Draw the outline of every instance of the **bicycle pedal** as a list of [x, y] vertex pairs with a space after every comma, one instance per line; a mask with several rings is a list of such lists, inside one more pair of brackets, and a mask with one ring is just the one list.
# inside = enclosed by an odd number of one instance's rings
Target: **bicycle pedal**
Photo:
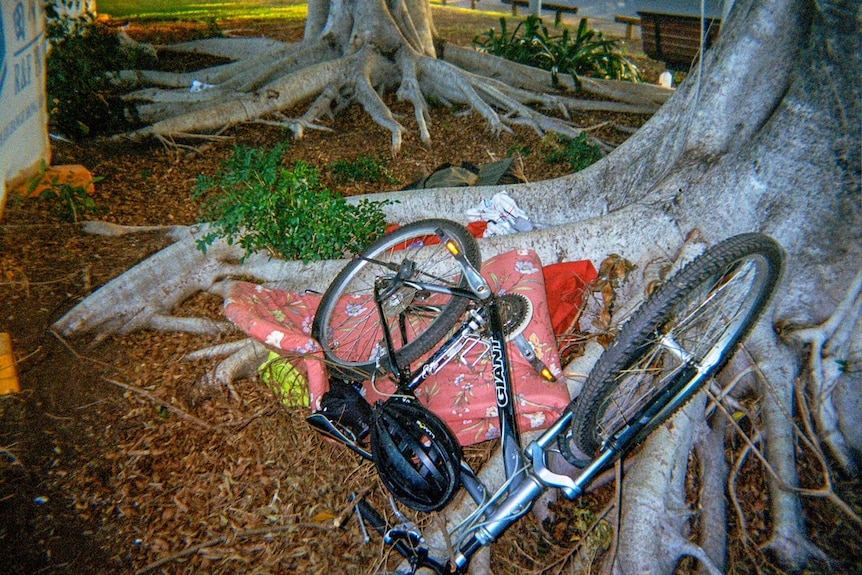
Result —
[[[429, 558], [429, 551], [422, 536], [412, 523], [402, 523], [395, 527], [390, 528], [387, 522], [371, 503], [364, 499], [356, 501], [356, 513], [364, 536], [368, 536], [364, 527], [366, 522], [379, 534], [383, 537], [384, 542], [392, 547], [413, 566], [412, 574], [416, 572], [417, 567], [424, 566], [431, 568], [435, 573], [441, 573], [441, 564]], [[404, 517], [399, 513], [395, 513], [397, 519]], [[351, 496], [351, 501], [355, 500], [356, 493]]]

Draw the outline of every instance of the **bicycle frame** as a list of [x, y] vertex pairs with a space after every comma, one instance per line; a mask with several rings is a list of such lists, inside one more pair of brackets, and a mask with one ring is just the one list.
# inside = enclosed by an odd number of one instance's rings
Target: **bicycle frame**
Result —
[[[461, 274], [420, 269], [418, 258], [403, 257], [400, 263], [369, 260], [387, 269], [375, 280], [374, 291], [390, 362], [398, 360], [390, 331], [400, 330], [405, 348], [430, 332], [435, 336], [454, 325], [451, 313], [436, 326], [432, 323], [411, 342], [407, 342], [408, 312], [429, 311], [430, 305], [422, 305], [425, 292], [450, 294], [474, 302], [450, 301], [440, 308], [441, 318], [448, 310], [468, 310], [468, 316], [460, 330], [411, 375], [409, 366], [392, 365], [400, 393], [411, 395], [433, 372], [481, 341], [490, 358], [500, 428], [505, 482], [492, 495], [463, 461], [459, 481], [477, 504], [470, 516], [444, 534], [448, 550], [444, 557], [433, 558], [420, 532], [393, 506], [393, 515], [400, 524], [391, 528], [366, 500], [356, 501], [355, 509], [364, 531], [363, 517], [410, 562], [413, 572], [423, 567], [439, 574], [465, 572], [474, 553], [493, 542], [525, 514], [545, 491], [558, 488], [568, 499], [578, 498], [595, 478], [692, 397], [733, 352], [764, 311], [781, 276], [782, 248], [773, 240], [760, 234], [744, 234], [726, 239], [686, 265], [634, 313], [617, 336], [617, 343], [606, 350], [589, 376], [580, 397], [570, 403], [552, 425], [526, 447], [522, 447], [516, 419], [512, 378], [506, 347], [507, 337], [534, 367], [538, 366], [522, 335], [506, 334], [504, 327], [520, 326], [527, 316], [500, 317], [505, 296], [494, 296], [487, 282], [460, 251], [460, 245], [446, 237], [444, 229], [455, 229], [444, 222], [436, 225], [436, 233], [459, 264]], [[378, 453], [376, 462], [393, 493], [401, 490], [400, 501], [416, 509], [423, 509], [423, 502], [415, 503], [409, 488], [401, 489], [400, 469], [382, 467], [387, 459]], [[366, 433], [363, 421], [350, 414], [345, 442], [364, 457], [376, 458], [349, 435]], [[437, 506], [424, 509], [440, 509], [458, 483], [457, 473], [448, 473], [456, 463], [446, 459], [447, 477]], [[454, 448], [453, 439], [444, 438], [443, 442], [397, 453], [406, 458], [424, 456], [419, 449]], [[549, 464], [558, 453], [578, 471], [555, 472]], [[470, 289], [435, 285], [436, 277], [459, 277]], [[582, 460], [569, 448], [570, 442], [583, 446], [595, 458]], [[407, 231], [429, 236], [432, 228], [426, 222]], [[408, 425], [421, 425], [421, 411], [412, 413]], [[368, 254], [393, 247], [383, 242]], [[329, 421], [330, 428], [340, 433], [338, 421]], [[478, 263], [478, 254], [471, 247], [471, 258]], [[345, 288], [342, 282], [333, 293], [340, 294]], [[511, 309], [518, 313], [520, 304], [513, 303]], [[414, 354], [401, 354], [405, 359], [418, 357]], [[397, 316], [397, 327], [388, 323]]]
[[[547, 465], [547, 457], [558, 438], [572, 423], [573, 413], [570, 407], [537, 439], [523, 449], [517, 423], [511, 374], [504, 329], [498, 300], [481, 274], [472, 266], [443, 232], [439, 229], [438, 233], [461, 266], [470, 289], [455, 288], [416, 281], [409, 278], [403, 267], [395, 272], [396, 284], [385, 293], [379, 293], [375, 285], [375, 297], [381, 319], [385, 317], [381, 301], [402, 286], [471, 299], [478, 307], [478, 312], [470, 313], [460, 328], [428, 359], [411, 374], [408, 366], [389, 365], [398, 382], [398, 394], [412, 394], [445, 361], [457, 355], [464, 335], [478, 330], [483, 323], [487, 322], [493, 381], [495, 388], [506, 482], [491, 496], [470, 467], [462, 461], [462, 484], [477, 505], [477, 509], [449, 534], [453, 547], [453, 557], [439, 560], [429, 557], [420, 534], [402, 529], [394, 536], [380, 515], [365, 501], [358, 502], [356, 507], [361, 519], [365, 517], [410, 563], [414, 570], [425, 568], [440, 574], [465, 572], [473, 555], [484, 546], [489, 545], [530, 510], [534, 502], [548, 489], [557, 488], [569, 499], [577, 499], [594, 478], [617, 458], [626, 442], [612, 442], [575, 477], [554, 473]], [[387, 322], [383, 321], [383, 331], [390, 358], [394, 358], [392, 338]], [[372, 454], [360, 448], [349, 438], [336, 437], [364, 457], [373, 458]]]

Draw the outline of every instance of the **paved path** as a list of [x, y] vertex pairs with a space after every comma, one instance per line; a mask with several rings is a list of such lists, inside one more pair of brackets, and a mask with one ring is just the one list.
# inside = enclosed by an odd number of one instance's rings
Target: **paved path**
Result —
[[[593, 28], [615, 36], [624, 37], [626, 33], [626, 25], [614, 22], [615, 10], [615, 2], [606, 0], [585, 0], [581, 3], [576, 0], [565, 0], [567, 4], [571, 4], [579, 7], [578, 14], [571, 14], [563, 13], [562, 18], [565, 25], [572, 27], [577, 26], [581, 18], [588, 17], [589, 25]], [[511, 14], [511, 5], [503, 3], [499, 0], [475, 0], [477, 10], [500, 12], [506, 14]], [[445, 0], [446, 5], [467, 8], [471, 8], [471, 0]], [[543, 15], [547, 23], [553, 23], [553, 12], [543, 10]], [[640, 27], [633, 27], [634, 38], [640, 39]], [[519, 6], [519, 14], [523, 15], [529, 12], [524, 8]]]

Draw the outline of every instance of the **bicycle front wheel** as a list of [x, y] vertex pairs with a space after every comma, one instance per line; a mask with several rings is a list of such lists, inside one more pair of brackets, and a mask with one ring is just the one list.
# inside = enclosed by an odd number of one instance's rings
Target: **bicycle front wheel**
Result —
[[[312, 333], [322, 347], [331, 369], [339, 376], [355, 380], [362, 380], [391, 369], [391, 359], [401, 367], [419, 358], [441, 340], [464, 313], [469, 302], [467, 298], [419, 289], [410, 281], [448, 288], [468, 288], [460, 264], [440, 241], [436, 231], [440, 229], [459, 246], [469, 262], [478, 269], [481, 259], [477, 240], [462, 226], [449, 220], [429, 219], [405, 225], [375, 241], [337, 275], [324, 294], [314, 319]], [[389, 359], [384, 336], [384, 319], [392, 338], [394, 357]], [[375, 285], [382, 297], [383, 318], [374, 299]]]
[[761, 234], [745, 234], [731, 238], [708, 249], [665, 284], [637, 310], [599, 360], [588, 378], [574, 411], [573, 439], [584, 454], [593, 455], [600, 449], [612, 447], [622, 452], [637, 444], [687, 402], [730, 357], [763, 312], [779, 279], [782, 260], [782, 251], [775, 241]]

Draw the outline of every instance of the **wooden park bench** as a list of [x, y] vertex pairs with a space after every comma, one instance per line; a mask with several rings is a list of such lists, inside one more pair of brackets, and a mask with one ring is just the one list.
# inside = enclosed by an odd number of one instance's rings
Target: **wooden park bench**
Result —
[[[644, 53], [652, 59], [665, 62], [668, 68], [678, 70], [688, 70], [700, 52], [700, 33], [701, 19], [697, 16], [680, 15], [639, 11]], [[703, 22], [704, 38], [704, 51], [718, 38], [721, 22], [720, 18], [705, 18]]]
[[[541, 8], [544, 10], [551, 10], [555, 11], [555, 26], [559, 26], [561, 22], [563, 12], [574, 14], [578, 13], [578, 7], [566, 4], [541, 1]], [[512, 16], [518, 16], [518, 7], [521, 6], [529, 8], [530, 0], [500, 0], [505, 4], [512, 4]]]
[[626, 24], [626, 33], [625, 38], [629, 40], [633, 39], [634, 35], [634, 26], [641, 26], [641, 19], [636, 16], [632, 16], [619, 14], [614, 16], [614, 21], [617, 23]]

